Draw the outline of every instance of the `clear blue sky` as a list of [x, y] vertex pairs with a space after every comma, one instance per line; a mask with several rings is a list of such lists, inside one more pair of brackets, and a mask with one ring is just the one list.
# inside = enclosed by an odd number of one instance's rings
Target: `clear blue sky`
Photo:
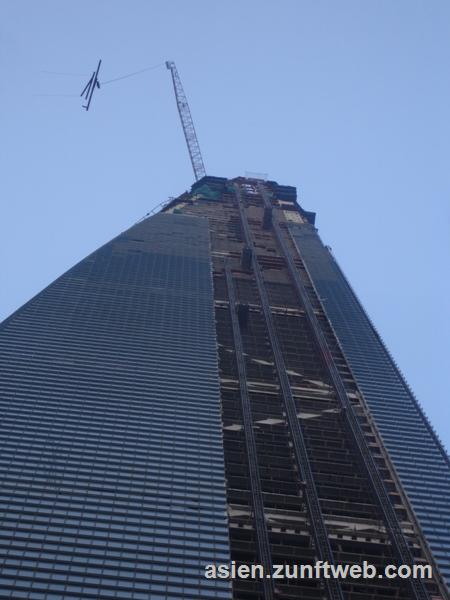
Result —
[[[189, 99], [208, 174], [231, 177], [250, 171], [265, 172], [280, 183], [298, 186], [302, 206], [317, 213], [320, 233], [339, 261], [444, 442], [450, 448], [450, 359], [449, 352], [450, 154], [450, 5], [449, 1], [385, 0], [240, 0], [130, 0], [3, 0], [0, 5], [1, 49], [1, 190], [2, 206], [0, 319], [5, 317], [76, 262], [140, 218], [156, 204], [187, 189], [194, 181], [175, 106], [169, 72], [162, 68], [107, 85], [97, 93], [90, 112], [82, 110], [78, 95], [99, 58], [103, 58], [102, 81], [171, 59], [176, 61]], [[81, 74], [57, 76], [42, 71]]]

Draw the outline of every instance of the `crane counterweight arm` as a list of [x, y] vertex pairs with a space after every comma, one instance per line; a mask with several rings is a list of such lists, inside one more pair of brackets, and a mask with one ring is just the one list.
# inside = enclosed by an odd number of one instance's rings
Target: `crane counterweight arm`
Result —
[[196, 180], [198, 180], [206, 175], [205, 169], [199, 145], [187, 99], [174, 61], [167, 61], [166, 66], [171, 72], [177, 105], [178, 110], [182, 124], [183, 130]]

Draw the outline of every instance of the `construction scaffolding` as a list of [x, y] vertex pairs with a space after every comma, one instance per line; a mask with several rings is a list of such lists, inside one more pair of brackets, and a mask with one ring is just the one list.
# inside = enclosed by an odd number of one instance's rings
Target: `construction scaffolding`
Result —
[[[313, 564], [317, 559], [337, 564], [369, 562], [381, 570], [388, 564], [432, 563], [378, 434], [373, 427], [364, 402], [287, 227], [289, 222], [313, 222], [314, 215], [299, 208], [293, 190], [269, 181], [240, 178], [230, 181], [223, 178], [203, 177], [181, 201], [176, 199], [163, 209], [208, 217], [213, 255], [216, 322], [218, 340], [229, 523], [232, 559], [243, 564]], [[448, 598], [438, 580], [373, 579], [294, 579], [274, 581], [234, 580], [233, 597], [237, 600], [289, 599], [410, 600]]]

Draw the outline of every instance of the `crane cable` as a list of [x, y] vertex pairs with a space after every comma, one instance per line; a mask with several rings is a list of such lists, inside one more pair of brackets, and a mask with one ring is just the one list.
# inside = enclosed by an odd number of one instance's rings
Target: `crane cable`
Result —
[[100, 84], [101, 86], [117, 81], [130, 77], [140, 74], [147, 71], [153, 70], [162, 66], [164, 66], [165, 62], [154, 65], [122, 76], [105, 81], [101, 81]]

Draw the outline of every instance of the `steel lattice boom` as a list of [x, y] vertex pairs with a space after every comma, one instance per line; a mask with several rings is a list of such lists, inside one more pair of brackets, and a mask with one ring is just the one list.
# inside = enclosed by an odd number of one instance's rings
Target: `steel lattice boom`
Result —
[[177, 105], [190, 157], [196, 180], [198, 180], [206, 175], [205, 169], [200, 149], [191, 114], [185, 93], [174, 61], [167, 61], [166, 66], [171, 72]]

